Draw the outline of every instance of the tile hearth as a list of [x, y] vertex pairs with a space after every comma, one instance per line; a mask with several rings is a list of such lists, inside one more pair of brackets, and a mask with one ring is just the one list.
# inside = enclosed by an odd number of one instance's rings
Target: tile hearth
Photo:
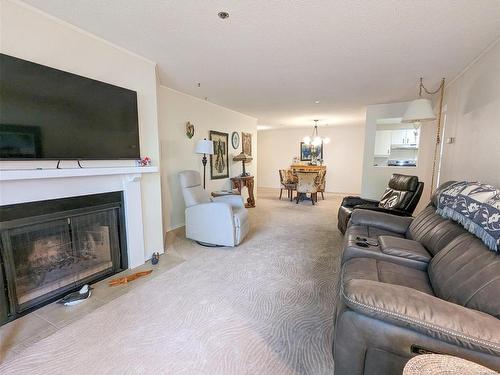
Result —
[[153, 273], [147, 277], [140, 278], [131, 283], [112, 287], [107, 286], [108, 278], [92, 285], [94, 289], [91, 298], [78, 305], [68, 307], [52, 303], [7, 324], [0, 327], [0, 363], [19, 353], [36, 342], [45, 338], [100, 307], [105, 305], [120, 296], [136, 288], [145, 282], [165, 272], [182, 263], [184, 259], [168, 253], [161, 255], [159, 264], [154, 266], [149, 262], [132, 270], [128, 270], [110, 277], [114, 278], [136, 272], [153, 269]]

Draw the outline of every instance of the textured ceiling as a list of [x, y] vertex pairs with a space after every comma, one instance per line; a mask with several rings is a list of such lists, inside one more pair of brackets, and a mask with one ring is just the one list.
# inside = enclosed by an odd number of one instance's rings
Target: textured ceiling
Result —
[[[412, 99], [417, 93], [418, 79], [422, 74], [428, 87], [436, 86], [442, 76], [452, 79], [500, 35], [500, 0], [258, 0], [31, 0], [25, 0], [31, 5], [158, 63], [161, 84], [258, 118], [260, 124], [274, 127], [312, 124], [315, 117], [323, 124], [354, 123], [363, 119], [365, 105]], [[216, 14], [223, 9], [231, 14], [227, 20], [220, 20]]]

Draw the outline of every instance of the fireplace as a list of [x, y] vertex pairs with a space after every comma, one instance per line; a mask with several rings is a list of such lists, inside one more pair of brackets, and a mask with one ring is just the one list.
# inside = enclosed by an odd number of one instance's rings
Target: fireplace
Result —
[[57, 299], [63, 295], [84, 285], [102, 279], [127, 268], [125, 232], [122, 197], [122, 192], [106, 193], [0, 207], [0, 324], [12, 320], [27, 312]]

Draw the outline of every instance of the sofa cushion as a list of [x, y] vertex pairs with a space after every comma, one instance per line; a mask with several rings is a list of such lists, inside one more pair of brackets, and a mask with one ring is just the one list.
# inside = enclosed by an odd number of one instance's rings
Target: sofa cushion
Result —
[[393, 174], [389, 181], [388, 186], [379, 202], [379, 206], [388, 209], [393, 209], [408, 210], [412, 213], [420, 197], [423, 185], [419, 190], [419, 184], [418, 177], [399, 174]]
[[445, 219], [436, 213], [436, 209], [434, 206], [430, 205], [418, 214], [411, 223], [406, 234], [407, 238], [421, 242], [426, 249], [433, 255], [436, 254], [453, 239], [467, 231], [458, 224], [449, 220]]
[[[377, 240], [371, 239], [367, 240], [367, 237], [352, 235], [351, 228], [357, 229], [355, 227], [351, 227], [348, 232], [349, 233], [344, 239], [344, 249], [342, 255], [342, 264], [354, 258], [367, 258], [394, 263], [415, 269], [422, 270], [427, 269], [430, 256], [424, 248], [417, 242], [392, 236], [379, 236]], [[385, 237], [386, 241], [379, 241]], [[403, 241], [402, 243], [397, 241]]]
[[419, 242], [411, 240], [390, 236], [379, 236], [378, 239], [380, 246], [381, 250], [384, 254], [415, 260], [422, 262], [430, 262], [431, 256], [428, 252]]
[[418, 184], [418, 176], [412, 176], [394, 173], [388, 183], [389, 188], [400, 191], [408, 191], [413, 192], [417, 190]]
[[375, 227], [381, 230], [389, 232], [397, 233], [404, 237], [412, 221], [412, 218], [393, 215], [385, 213], [368, 210], [354, 210], [351, 216], [351, 225], [362, 225], [370, 227]]
[[192, 187], [183, 188], [182, 190], [186, 207], [190, 207], [199, 204], [208, 203], [212, 201], [210, 197], [206, 191], [200, 186], [194, 186]]
[[429, 266], [429, 276], [436, 295], [445, 300], [492, 315], [500, 320], [500, 256], [489, 250], [478, 238], [466, 232], [455, 239], [432, 259]]
[[368, 280], [411, 288], [427, 294], [434, 295], [426, 272], [390, 262], [382, 261], [376, 259], [366, 258], [353, 258], [346, 262], [342, 269], [342, 283], [352, 280]]
[[341, 299], [351, 310], [391, 324], [411, 329], [439, 340], [468, 349], [482, 352], [495, 356], [500, 356], [500, 321], [492, 316], [442, 300], [428, 293], [424, 293], [410, 287], [389, 284], [378, 281], [356, 278], [348, 278], [349, 270], [343, 274], [341, 289]]
[[387, 235], [397, 237], [404, 237], [404, 235], [387, 230], [381, 229], [374, 226], [362, 225], [353, 225], [348, 228], [346, 232], [346, 236], [356, 236], [370, 238], [377, 238], [382, 235]]
[[403, 209], [408, 206], [408, 205], [411, 200], [414, 193], [409, 191], [400, 191], [389, 188], [387, 188], [380, 199], [379, 206], [384, 208], [391, 209]]

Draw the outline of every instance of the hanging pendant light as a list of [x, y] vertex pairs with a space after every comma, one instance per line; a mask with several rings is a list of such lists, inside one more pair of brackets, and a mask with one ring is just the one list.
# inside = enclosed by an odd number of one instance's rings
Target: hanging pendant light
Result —
[[[442, 78], [440, 85], [435, 91], [430, 91], [424, 86], [422, 76], [420, 79], [419, 94], [419, 98], [411, 102], [402, 119], [402, 122], [414, 124], [415, 129], [417, 128], [420, 122], [432, 121], [437, 119], [436, 133], [432, 169], [430, 190], [431, 197], [436, 187], [435, 182], [437, 177], [438, 155], [441, 142], [441, 122], [443, 106], [445, 78]], [[422, 91], [429, 95], [433, 95], [439, 93], [438, 112], [437, 117], [434, 113], [431, 102], [429, 99], [422, 98]]]
[[421, 76], [420, 80], [419, 93], [419, 98], [412, 101], [408, 107], [402, 119], [402, 122], [407, 123], [415, 123], [422, 122], [433, 121], [437, 118], [433, 110], [431, 101], [428, 99], [422, 97], [422, 92], [423, 90], [428, 94], [432, 95], [440, 91], [443, 86], [444, 88], [444, 78], [442, 81], [440, 87], [436, 91], [432, 92], [428, 91], [423, 84], [423, 79]]
[[331, 141], [328, 137], [320, 137], [319, 135], [318, 128], [318, 124], [317, 124], [319, 120], [314, 120], [315, 124], [313, 130], [312, 136], [306, 136], [303, 138], [303, 142], [307, 145], [311, 145], [316, 147], [321, 145], [322, 143], [327, 144]]
[[411, 102], [402, 119], [402, 122], [407, 123], [424, 122], [428, 121], [432, 121], [436, 119], [436, 117], [433, 111], [430, 99], [420, 98]]

